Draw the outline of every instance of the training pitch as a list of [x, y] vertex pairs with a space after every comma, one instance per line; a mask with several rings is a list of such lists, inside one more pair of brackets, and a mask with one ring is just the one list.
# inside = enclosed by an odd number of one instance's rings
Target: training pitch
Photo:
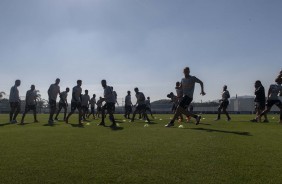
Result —
[[[48, 115], [39, 115], [39, 123], [32, 123], [33, 119], [31, 114], [26, 115], [26, 125], [8, 124], [8, 114], [0, 114], [0, 183], [25, 183], [29, 184], [36, 183], [126, 183], [130, 184], [135, 183], [145, 184], [150, 183], [184, 183], [212, 183], [216, 184], [221, 183], [251, 183], [255, 184], [282, 183], [282, 125], [278, 123], [279, 115], [269, 115], [270, 123], [253, 123], [249, 122], [255, 115], [231, 115], [232, 120], [228, 123], [225, 119], [215, 122], [216, 115], [207, 115], [203, 114], [201, 124], [197, 125], [193, 123], [177, 123], [170, 129], [163, 126], [168, 123], [172, 115], [156, 115], [152, 125], [142, 120], [137, 120], [133, 123], [124, 120], [123, 115], [116, 115], [119, 127], [115, 129], [97, 126], [100, 120], [87, 121], [83, 127], [77, 126], [77, 114], [72, 115], [69, 125], [62, 122], [56, 122], [54, 126], [47, 126]], [[107, 118], [106, 125], [111, 124]]]

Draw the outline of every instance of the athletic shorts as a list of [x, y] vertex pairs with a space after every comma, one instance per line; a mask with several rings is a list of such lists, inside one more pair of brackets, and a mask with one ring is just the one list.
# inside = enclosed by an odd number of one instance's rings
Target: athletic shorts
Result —
[[151, 108], [149, 107], [144, 108], [147, 110], [145, 111], [150, 111], [151, 113]]
[[282, 108], [282, 102], [279, 100], [267, 100], [266, 106], [269, 108], [270, 108], [274, 105], [279, 106], [277, 107]]
[[21, 108], [21, 106], [20, 102], [10, 102], [10, 105], [11, 109], [14, 108], [18, 110], [22, 109]]
[[144, 104], [140, 105], [137, 105], [136, 110], [140, 112], [141, 111], [146, 111], [146, 105]]
[[114, 112], [115, 108], [115, 103], [107, 102], [102, 108], [103, 110], [107, 110], [109, 112]]
[[229, 101], [222, 101], [220, 104], [219, 108], [225, 108], [226, 109], [228, 107], [229, 103]]
[[59, 102], [59, 109], [63, 108], [67, 108], [67, 104], [65, 103]]
[[132, 106], [131, 105], [127, 105], [126, 107], [125, 105], [125, 111], [129, 113], [133, 112], [132, 111]]
[[51, 109], [56, 108], [56, 101], [54, 100], [49, 99], [49, 106]]
[[81, 110], [81, 103], [79, 102], [71, 102], [71, 110], [73, 111], [77, 110], [75, 109]]
[[185, 109], [190, 105], [193, 99], [189, 97], [186, 95], [182, 98], [182, 99], [179, 104], [179, 106]]
[[87, 106], [83, 106], [81, 107], [84, 112], [88, 112], [89, 108]]
[[101, 112], [102, 111], [102, 107], [98, 106], [97, 108], [97, 112]]
[[32, 110], [32, 111], [36, 110], [36, 105], [27, 105], [26, 104], [25, 109], [26, 112]]
[[265, 108], [265, 102], [255, 102], [255, 109], [258, 110], [264, 110]]

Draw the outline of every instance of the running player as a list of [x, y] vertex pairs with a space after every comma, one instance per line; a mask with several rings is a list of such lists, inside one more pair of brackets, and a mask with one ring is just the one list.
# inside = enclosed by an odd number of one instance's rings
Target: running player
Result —
[[21, 109], [21, 106], [18, 87], [21, 85], [21, 81], [16, 79], [15, 84], [12, 88], [11, 86], [9, 100], [11, 110], [10, 111], [9, 117], [10, 119], [10, 123], [17, 123], [17, 119], [16, 121], [17, 116], [19, 113]]
[[56, 110], [56, 102], [57, 96], [60, 92], [60, 88], [59, 86], [60, 80], [61, 79], [57, 78], [54, 84], [51, 84], [48, 90], [49, 104], [50, 110], [50, 114], [48, 124], [51, 125], [54, 123], [53, 116], [55, 114]]
[[216, 120], [216, 121], [219, 120], [220, 120], [221, 111], [222, 109], [223, 113], [225, 113], [227, 117], [227, 121], [230, 121], [231, 119], [227, 111], [227, 108], [229, 104], [230, 93], [229, 92], [227, 89], [227, 86], [225, 85], [223, 86], [222, 99], [218, 102], [220, 102], [220, 104], [218, 108], [218, 116]]
[[147, 97], [147, 100], [145, 100], [146, 107], [146, 111], [148, 111], [151, 115], [151, 116], [154, 120], [154, 117], [152, 113], [151, 108], [150, 97]]
[[184, 114], [187, 116], [191, 116], [196, 119], [196, 125], [200, 123], [201, 116], [193, 114], [192, 113], [185, 110], [190, 104], [192, 102], [193, 98], [194, 91], [195, 87], [195, 83], [199, 83], [201, 87], [201, 95], [205, 95], [203, 82], [196, 77], [190, 75], [190, 71], [189, 67], [185, 67], [183, 72], [185, 77], [181, 80], [181, 86], [183, 91], [183, 95], [184, 95], [180, 103], [177, 108], [176, 113], [175, 112], [173, 119], [165, 126], [168, 127], [174, 126], [174, 121], [178, 118], [180, 114]]
[[278, 84], [274, 84], [270, 85], [268, 92], [267, 99], [266, 108], [263, 112], [258, 115], [256, 119], [259, 121], [259, 120], [263, 115], [268, 113], [271, 109], [273, 105], [276, 105], [280, 110], [280, 123], [282, 123], [282, 103], [279, 99], [279, 93], [281, 96], [282, 90], [282, 85], [281, 87], [282, 81], [282, 74], [279, 74], [275, 81]]
[[142, 114], [146, 120], [147, 120], [149, 124], [150, 122], [150, 121], [148, 117], [146, 112], [146, 108], [145, 99], [146, 99], [143, 93], [139, 91], [140, 90], [136, 87], [134, 90], [136, 94], [137, 101], [135, 105], [136, 107], [133, 113], [133, 115], [131, 121], [132, 122], [134, 122], [135, 117], [136, 113]]
[[68, 115], [66, 119], [66, 123], [68, 124], [70, 116], [74, 113], [77, 108], [78, 110], [78, 121], [79, 125], [83, 125], [81, 121], [82, 117], [81, 100], [82, 87], [81, 89], [82, 82], [81, 80], [77, 80], [77, 85], [73, 87], [72, 92], [71, 108], [71, 112]]
[[22, 116], [21, 123], [19, 124], [23, 125], [24, 124], [24, 120], [26, 113], [30, 111], [31, 110], [33, 111], [34, 121], [34, 122], [38, 122], [37, 117], [36, 104], [37, 104], [36, 100], [38, 96], [37, 95], [36, 91], [35, 90], [35, 85], [31, 85], [31, 89], [27, 91], [26, 96], [25, 102], [26, 102], [25, 106], [25, 110]]
[[82, 117], [84, 121], [86, 121], [86, 117], [89, 112], [89, 108], [90, 96], [88, 94], [88, 90], [85, 90], [85, 94], [83, 95], [82, 96], [82, 101], [81, 106], [82, 104], [82, 110], [83, 114]]
[[96, 96], [94, 93], [93, 96], [90, 100], [91, 109], [91, 113], [89, 113], [88, 118], [92, 115], [91, 114], [93, 115], [93, 119], [95, 119], [95, 112], [96, 98], [95, 100]]
[[131, 91], [127, 91], [127, 96], [125, 98], [125, 112], [124, 117], [128, 119], [130, 119], [130, 115], [132, 112], [132, 104], [133, 106], [131, 99]]
[[104, 122], [105, 116], [105, 112], [107, 109], [108, 115], [109, 113], [109, 118], [112, 123], [110, 126], [110, 127], [115, 128], [116, 126], [116, 124], [115, 119], [113, 114], [116, 100], [115, 102], [115, 97], [112, 90], [110, 86], [107, 86], [107, 84], [106, 80], [102, 80], [101, 83], [101, 84], [104, 89], [104, 98], [101, 99], [106, 102], [105, 104], [102, 108], [102, 120], [100, 124], [97, 125], [104, 126], [105, 126], [105, 120]]
[[[265, 96], [265, 90], [260, 80], [257, 80], [255, 83], [255, 91], [254, 95], [255, 93], [255, 98], [254, 100], [255, 104], [256, 116], [257, 116], [262, 113], [265, 108], [266, 99]], [[264, 114], [264, 118], [265, 118], [263, 122], [269, 122], [267, 118], [267, 114]], [[253, 120], [250, 121], [252, 122], [258, 122], [257, 119], [253, 119]]]
[[66, 120], [66, 116], [68, 104], [67, 99], [68, 93], [70, 89], [69, 89], [67, 86], [66, 91], [61, 92], [59, 96], [60, 98], [59, 104], [59, 108], [55, 117], [55, 120], [58, 120], [58, 116], [62, 109], [63, 107], [64, 109], [64, 120], [63, 118], [64, 122]]

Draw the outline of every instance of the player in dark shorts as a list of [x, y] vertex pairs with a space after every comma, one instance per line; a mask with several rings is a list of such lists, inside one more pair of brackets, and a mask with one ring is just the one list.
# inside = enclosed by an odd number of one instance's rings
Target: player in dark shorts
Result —
[[96, 98], [95, 100], [96, 96], [94, 93], [93, 96], [90, 100], [90, 103], [91, 111], [88, 116], [88, 119], [92, 114], [94, 120], [95, 118], [95, 112]]
[[256, 119], [259, 121], [259, 120], [263, 115], [268, 113], [271, 109], [273, 105], [276, 105], [280, 110], [280, 123], [282, 123], [282, 103], [279, 98], [279, 94], [280, 96], [282, 92], [282, 85], [281, 87], [282, 81], [282, 74], [279, 74], [277, 78], [275, 80], [276, 84], [274, 84], [270, 85], [268, 92], [267, 99], [266, 108], [263, 112], [258, 115]]
[[81, 89], [82, 82], [81, 80], [77, 80], [77, 84], [74, 88], [73, 86], [72, 93], [71, 110], [71, 111], [68, 115], [66, 119], [66, 123], [68, 124], [69, 123], [69, 119], [71, 115], [75, 112], [76, 109], [78, 109], [78, 123], [79, 125], [83, 125], [81, 121], [82, 119], [82, 114], [81, 103], [81, 99], [82, 87]]
[[[255, 106], [256, 116], [257, 116], [264, 111], [266, 102], [265, 94], [265, 90], [260, 80], [257, 80], [254, 85], [255, 87], [255, 100], [254, 98]], [[263, 122], [269, 122], [267, 118], [267, 114], [264, 114], [264, 118], [265, 118]], [[251, 122], [258, 122], [258, 120], [256, 119], [252, 119]]]
[[143, 93], [138, 90], [140, 89], [136, 88], [134, 90], [136, 94], [137, 101], [135, 107], [136, 105], [135, 111], [134, 109], [133, 115], [131, 121], [132, 122], [134, 122], [135, 116], [137, 113], [142, 114], [143, 114], [144, 118], [146, 119], [148, 123], [150, 123], [150, 119], [148, 117], [146, 112], [146, 108], [145, 99], [146, 99]]
[[55, 120], [58, 120], [58, 116], [62, 109], [64, 109], [64, 120], [63, 118], [64, 122], [66, 120], [66, 116], [68, 104], [67, 99], [68, 93], [70, 89], [69, 89], [67, 86], [66, 91], [61, 92], [59, 96], [60, 96], [59, 107], [59, 108], [55, 117]]
[[18, 87], [21, 85], [21, 81], [20, 80], [16, 80], [15, 83], [16, 84], [12, 87], [11, 87], [9, 99], [10, 107], [11, 109], [9, 114], [10, 122], [11, 123], [17, 123], [17, 121], [16, 119], [21, 109], [21, 102], [20, 100]]
[[226, 114], [227, 118], [227, 121], [230, 121], [231, 119], [228, 112], [227, 113], [227, 108], [229, 104], [230, 93], [229, 92], [227, 89], [227, 87], [225, 84], [223, 87], [222, 95], [222, 99], [218, 102], [220, 102], [220, 104], [218, 108], [218, 115], [216, 121], [219, 120], [220, 120], [221, 116], [220, 118], [221, 114], [221, 111]]
[[36, 92], [35, 89], [35, 85], [31, 85], [31, 89], [27, 91], [26, 95], [26, 99], [25, 102], [26, 102], [25, 106], [25, 110], [22, 116], [21, 123], [19, 124], [24, 124], [24, 120], [26, 113], [30, 111], [31, 110], [33, 111], [34, 121], [34, 122], [38, 122], [37, 118], [36, 103], [37, 105], [36, 101], [37, 97], [38, 97]]
[[127, 96], [125, 98], [125, 112], [124, 117], [128, 119], [130, 119], [130, 115], [132, 112], [132, 104], [133, 106], [131, 99], [131, 92], [129, 91], [127, 91]]
[[113, 113], [114, 113], [116, 100], [112, 90], [110, 86], [107, 86], [107, 84], [106, 80], [102, 80], [101, 83], [101, 84], [104, 89], [104, 98], [101, 98], [106, 102], [105, 104], [102, 108], [102, 121], [97, 125], [101, 126], [105, 126], [105, 113], [106, 109], [109, 115], [109, 118], [112, 123], [110, 126], [111, 128], [115, 128], [116, 126], [116, 122]]
[[146, 111], [150, 113], [152, 118], [154, 119], [154, 117], [152, 113], [150, 99], [150, 97], [147, 97], [147, 100], [145, 100], [146, 107]]
[[60, 92], [60, 85], [59, 87], [60, 80], [61, 79], [57, 78], [54, 84], [51, 84], [48, 90], [49, 104], [50, 109], [50, 113], [49, 117], [48, 124], [51, 125], [54, 123], [53, 116], [55, 114], [56, 110], [56, 102], [57, 96]]
[[89, 108], [90, 96], [88, 94], [88, 90], [85, 90], [85, 94], [83, 95], [82, 96], [82, 104], [81, 102], [82, 110], [83, 115], [82, 113], [82, 119], [85, 121], [87, 121], [86, 118], [89, 112]]
[[190, 116], [196, 119], [196, 125], [199, 124], [201, 117], [201, 116], [190, 113], [192, 112], [186, 111], [186, 109], [191, 103], [193, 99], [194, 90], [195, 86], [195, 83], [199, 83], [201, 87], [201, 95], [205, 95], [203, 82], [194, 76], [191, 76], [189, 67], [185, 67], [183, 71], [185, 77], [181, 80], [181, 86], [183, 91], [183, 95], [184, 95], [178, 106], [173, 118], [167, 125], [164, 126], [169, 127], [174, 126], [174, 121], [181, 115], [179, 114], [183, 114], [187, 116]]
[[100, 114], [102, 114], [102, 108], [103, 98], [101, 97], [99, 97], [99, 100], [97, 102], [97, 108], [96, 117], [100, 118]]

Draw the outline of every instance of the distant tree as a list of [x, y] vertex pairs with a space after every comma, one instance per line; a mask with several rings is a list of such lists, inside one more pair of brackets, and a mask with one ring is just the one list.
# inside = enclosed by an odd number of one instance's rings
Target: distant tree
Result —
[[4, 92], [0, 92], [0, 101], [4, 96], [5, 95], [7, 94]]
[[39, 113], [41, 113], [43, 108], [47, 107], [48, 105], [48, 101], [42, 98], [42, 97], [39, 90], [36, 90], [37, 96], [37, 105]]

